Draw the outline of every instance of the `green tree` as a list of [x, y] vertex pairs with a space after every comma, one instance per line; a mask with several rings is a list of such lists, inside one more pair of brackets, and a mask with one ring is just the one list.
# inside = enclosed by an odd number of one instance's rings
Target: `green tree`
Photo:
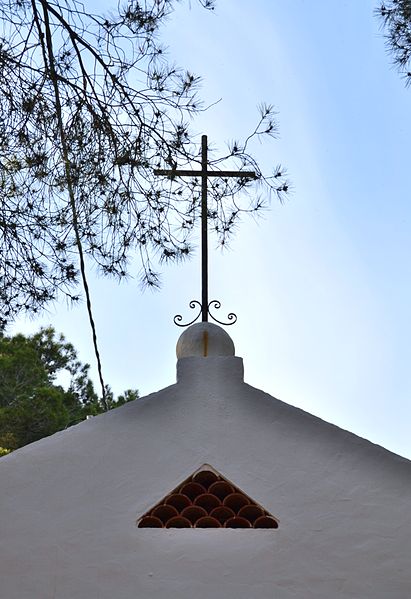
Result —
[[388, 48], [393, 57], [393, 61], [399, 72], [405, 79], [407, 85], [411, 85], [411, 0], [390, 0], [380, 2], [376, 10], [385, 30], [385, 36]]
[[[0, 334], [0, 455], [52, 434], [79, 422], [88, 416], [102, 413], [106, 409], [95, 391], [89, 376], [89, 365], [81, 363], [73, 346], [65, 340], [63, 335], [58, 336], [52, 328], [46, 328], [29, 337], [20, 334], [9, 337]], [[109, 410], [138, 398], [138, 391], [129, 389], [115, 400], [109, 387], [106, 394]], [[57, 381], [64, 372], [69, 383], [64, 387]]]

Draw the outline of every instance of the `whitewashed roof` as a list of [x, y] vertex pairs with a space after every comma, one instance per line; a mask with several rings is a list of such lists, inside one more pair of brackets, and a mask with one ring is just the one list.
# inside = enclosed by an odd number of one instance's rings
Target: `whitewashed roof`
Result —
[[[177, 367], [178, 383], [106, 414], [91, 419], [17, 451], [0, 460], [0, 596], [9, 599], [328, 599], [409, 599], [411, 592], [411, 462], [278, 400], [243, 382], [243, 359], [229, 355], [180, 357]], [[138, 519], [205, 463], [210, 465], [280, 521], [276, 530], [137, 528]]]

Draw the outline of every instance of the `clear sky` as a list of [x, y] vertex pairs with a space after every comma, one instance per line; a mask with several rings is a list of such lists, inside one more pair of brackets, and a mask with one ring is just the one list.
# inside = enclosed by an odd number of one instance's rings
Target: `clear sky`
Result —
[[[175, 62], [203, 76], [203, 96], [207, 102], [221, 101], [193, 124], [198, 134], [207, 133], [212, 144], [223, 148], [226, 141], [249, 134], [257, 118], [256, 106], [262, 101], [274, 104], [279, 113], [280, 139], [254, 148], [255, 155], [268, 169], [279, 162], [286, 166], [295, 191], [285, 205], [275, 204], [257, 221], [244, 219], [228, 251], [221, 252], [210, 238], [210, 297], [222, 300], [221, 315], [235, 311], [239, 322], [227, 329], [236, 344], [236, 354], [244, 358], [246, 381], [285, 401], [411, 459], [411, 370], [410, 366], [411, 244], [411, 213], [409, 185], [411, 131], [410, 92], [392, 67], [374, 11], [377, 0], [219, 0], [215, 13], [206, 12], [194, 0], [182, 2], [162, 33]], [[142, 396], [175, 382], [175, 343], [181, 331], [171, 322], [177, 312], [189, 317], [188, 301], [200, 298], [200, 272], [198, 251], [188, 263], [164, 269], [162, 291], [141, 293], [137, 279], [122, 285], [92, 277], [92, 289], [105, 378], [118, 393], [127, 388], [138, 388]], [[61, 304], [37, 321], [18, 321], [12, 331], [32, 332], [49, 322], [75, 345], [83, 361], [93, 362], [91, 339], [84, 305], [69, 311]]]

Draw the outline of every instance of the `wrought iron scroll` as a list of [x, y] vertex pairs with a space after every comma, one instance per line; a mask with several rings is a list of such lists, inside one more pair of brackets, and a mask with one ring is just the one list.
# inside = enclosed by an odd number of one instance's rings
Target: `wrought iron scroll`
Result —
[[[198, 320], [201, 315], [203, 316], [203, 322], [204, 320], [204, 314], [202, 304], [197, 300], [191, 300], [188, 306], [192, 309], [199, 308], [199, 312], [194, 319], [186, 323], [182, 323], [183, 317], [179, 314], [175, 315], [173, 320], [176, 325], [180, 327], [186, 327], [191, 325]], [[214, 321], [221, 325], [228, 326], [234, 324], [237, 320], [237, 315], [231, 312], [227, 316], [228, 322], [225, 322], [218, 319], [210, 312], [210, 307], [217, 309], [221, 309], [221, 302], [217, 300], [213, 300], [208, 303], [207, 309], [207, 315]], [[207, 319], [204, 321], [208, 321], [208, 317]]]

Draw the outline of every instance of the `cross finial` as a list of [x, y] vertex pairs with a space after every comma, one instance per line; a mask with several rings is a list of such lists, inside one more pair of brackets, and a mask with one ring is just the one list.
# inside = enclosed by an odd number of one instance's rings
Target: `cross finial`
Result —
[[216, 171], [208, 170], [208, 151], [207, 136], [203, 134], [202, 139], [201, 162], [201, 170], [168, 170], [158, 169], [154, 170], [154, 174], [168, 176], [169, 178], [182, 177], [201, 177], [201, 231], [202, 265], [202, 290], [201, 303], [196, 300], [192, 300], [189, 305], [193, 310], [196, 306], [201, 309], [195, 319], [185, 324], [181, 324], [182, 319], [182, 315], [177, 315], [173, 318], [176, 325], [184, 327], [192, 324], [199, 318], [200, 314], [203, 322], [208, 322], [208, 315], [215, 321], [221, 324], [227, 325], [235, 323], [237, 319], [236, 314], [230, 313], [227, 317], [229, 321], [224, 323], [216, 319], [210, 312], [210, 306], [219, 309], [221, 305], [218, 300], [213, 300], [209, 302], [208, 295], [208, 232], [207, 221], [208, 217], [207, 196], [207, 182], [209, 177], [222, 177], [227, 178], [232, 177], [255, 178], [257, 173], [250, 171]]

